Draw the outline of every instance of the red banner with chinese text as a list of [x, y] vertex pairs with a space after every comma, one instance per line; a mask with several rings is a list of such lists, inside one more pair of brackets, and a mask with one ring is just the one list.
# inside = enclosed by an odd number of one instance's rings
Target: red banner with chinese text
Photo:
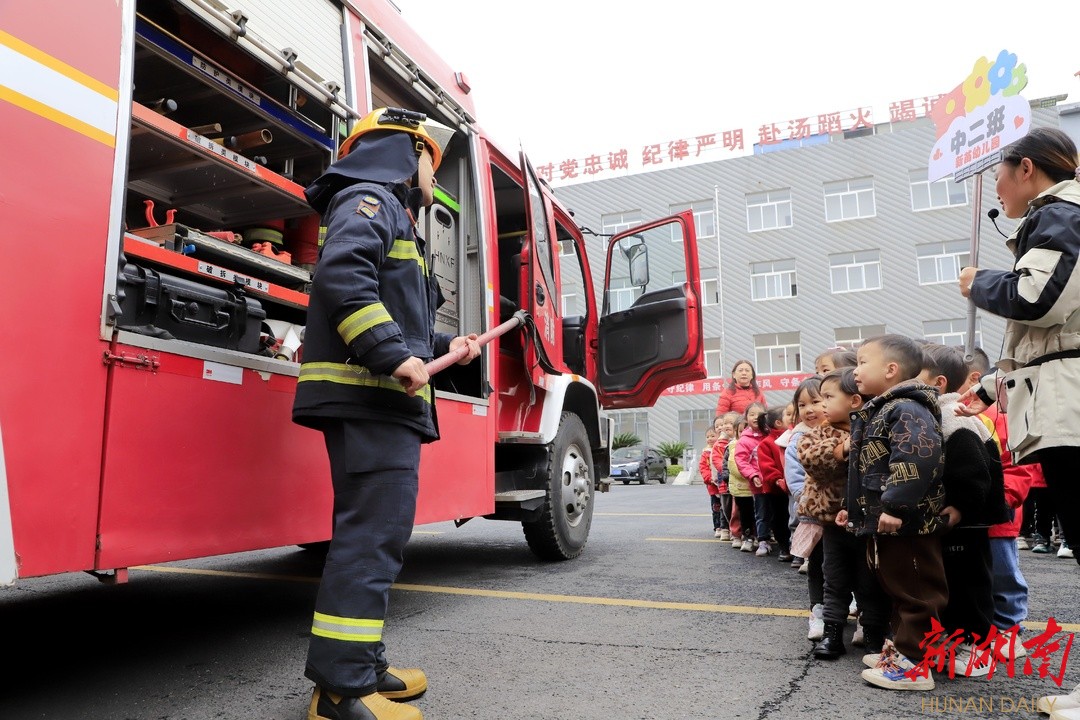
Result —
[[[712, 377], [697, 381], [678, 384], [664, 391], [661, 396], [679, 396], [721, 393], [726, 384], [730, 382], [730, 378]], [[813, 374], [807, 373], [791, 373], [789, 374], [778, 374], [760, 375], [756, 378], [759, 389], [764, 392], [777, 391], [793, 391], [804, 380]]]

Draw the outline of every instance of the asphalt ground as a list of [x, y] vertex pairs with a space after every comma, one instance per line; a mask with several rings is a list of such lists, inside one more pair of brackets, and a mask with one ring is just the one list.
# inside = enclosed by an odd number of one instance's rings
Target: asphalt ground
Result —
[[[1067, 692], [1080, 681], [1080, 662], [1064, 654], [1069, 634], [1080, 630], [1080, 570], [1075, 561], [1021, 551], [1022, 568], [1031, 586], [1030, 639], [1051, 616], [1065, 628], [1047, 669], [1056, 676], [1066, 666], [1061, 689], [1035, 667], [1010, 679], [1000, 668], [992, 679], [938, 679], [934, 692], [892, 692], [873, 688], [859, 678], [861, 650], [829, 663], [809, 657], [806, 578], [772, 557], [757, 558], [714, 540], [703, 486], [619, 485], [598, 496], [591, 537], [581, 558], [550, 564], [534, 559], [517, 524], [476, 520], [456, 529], [451, 522], [418, 527], [407, 550], [406, 565], [392, 594], [385, 637], [393, 664], [424, 667], [431, 687], [415, 704], [428, 719], [619, 720], [978, 717], [1036, 718], [1035, 697]], [[107, 587], [82, 573], [26, 580], [0, 592], [0, 616], [6, 670], [0, 671], [0, 720], [40, 718], [194, 720], [246, 718], [297, 720], [305, 717], [311, 684], [301, 676], [320, 566], [318, 556], [292, 547], [132, 569], [129, 584]]]

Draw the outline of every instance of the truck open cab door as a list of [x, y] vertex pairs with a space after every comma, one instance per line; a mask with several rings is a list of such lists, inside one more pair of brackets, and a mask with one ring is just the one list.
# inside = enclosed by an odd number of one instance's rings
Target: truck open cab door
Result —
[[543, 388], [545, 371], [549, 373], [559, 372], [563, 355], [559, 304], [561, 300], [556, 272], [558, 252], [553, 233], [550, 209], [546, 202], [535, 171], [522, 150], [520, 154], [521, 169], [525, 180], [525, 206], [526, 232], [522, 249], [522, 262], [526, 264], [522, 287], [522, 306], [529, 314], [535, 327], [534, 342], [528, 343], [525, 349], [527, 367], [531, 368], [532, 382]]
[[703, 347], [699, 268], [693, 217], [689, 210], [677, 215], [636, 227], [614, 236], [609, 245], [606, 264], [603, 304], [598, 333], [598, 379], [600, 404], [606, 408], [651, 407], [663, 391], [673, 385], [706, 377]]

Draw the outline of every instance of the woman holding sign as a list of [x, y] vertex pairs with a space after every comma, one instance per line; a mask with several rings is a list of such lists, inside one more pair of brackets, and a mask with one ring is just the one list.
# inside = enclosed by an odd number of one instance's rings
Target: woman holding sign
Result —
[[[1005, 344], [998, 367], [1005, 372], [1002, 390], [1007, 394], [1009, 447], [1015, 464], [1040, 462], [1068, 545], [1080, 549], [1080, 482], [1075, 473], [1080, 464], [1080, 271], [1076, 268], [1080, 249], [1080, 164], [1074, 142], [1059, 129], [1039, 128], [1004, 149], [1001, 162], [997, 167], [996, 191], [1005, 216], [1022, 219], [1006, 243], [1017, 259], [1010, 271], [964, 268], [959, 275], [960, 292], [977, 306], [1007, 320]], [[969, 404], [965, 414], [975, 415], [996, 400], [996, 377], [988, 376], [961, 399]]]

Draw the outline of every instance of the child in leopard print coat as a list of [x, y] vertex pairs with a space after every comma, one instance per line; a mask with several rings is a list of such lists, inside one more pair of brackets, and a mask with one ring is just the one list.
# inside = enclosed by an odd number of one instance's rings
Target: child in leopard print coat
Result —
[[851, 367], [831, 371], [822, 378], [820, 389], [827, 421], [806, 433], [798, 441], [797, 452], [807, 474], [798, 510], [800, 515], [814, 518], [822, 523], [825, 634], [823, 639], [814, 647], [813, 655], [820, 659], [835, 659], [846, 652], [842, 636], [853, 594], [857, 602], [864, 631], [864, 643], [868, 653], [879, 653], [884, 642], [891, 609], [890, 602], [867, 563], [867, 538], [857, 536], [836, 525], [834, 521], [844, 502], [848, 472], [847, 450], [850, 439], [850, 412], [861, 408], [864, 398], [858, 392]]

